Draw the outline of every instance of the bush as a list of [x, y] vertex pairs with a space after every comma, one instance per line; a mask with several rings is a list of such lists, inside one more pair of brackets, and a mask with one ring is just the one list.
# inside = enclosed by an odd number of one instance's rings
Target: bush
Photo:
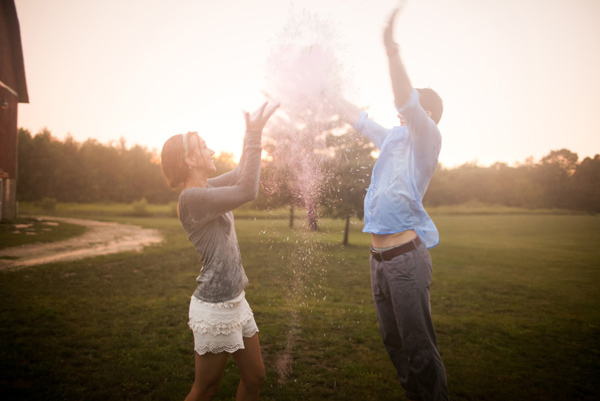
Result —
[[148, 207], [148, 202], [146, 198], [142, 198], [142, 199], [133, 202], [132, 205], [133, 211], [133, 215], [138, 216], [149, 216], [150, 214], [147, 207]]
[[45, 197], [38, 203], [39, 207], [43, 209], [43, 210], [47, 212], [55, 210], [57, 202], [55, 198], [51, 198]]
[[173, 217], [178, 217], [177, 214], [177, 207], [178, 203], [177, 201], [173, 201], [169, 203], [170, 210]]

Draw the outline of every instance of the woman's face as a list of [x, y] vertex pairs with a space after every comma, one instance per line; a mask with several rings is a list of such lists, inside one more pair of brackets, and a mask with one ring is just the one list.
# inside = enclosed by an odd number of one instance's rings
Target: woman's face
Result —
[[206, 142], [196, 133], [195, 133], [189, 137], [189, 143], [190, 155], [196, 160], [196, 164], [195, 168], [205, 171], [210, 175], [216, 171], [213, 156], [215, 152], [206, 146]]

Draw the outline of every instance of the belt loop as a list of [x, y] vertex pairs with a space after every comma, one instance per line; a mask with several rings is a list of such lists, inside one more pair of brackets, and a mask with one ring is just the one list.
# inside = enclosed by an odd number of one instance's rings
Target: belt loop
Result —
[[381, 252], [375, 250], [371, 243], [371, 255], [379, 262], [383, 260], [383, 256], [382, 258]]

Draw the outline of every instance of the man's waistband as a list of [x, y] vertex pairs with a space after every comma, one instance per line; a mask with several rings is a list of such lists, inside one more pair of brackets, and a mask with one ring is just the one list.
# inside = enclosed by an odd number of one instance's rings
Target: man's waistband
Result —
[[393, 248], [386, 251], [380, 252], [376, 251], [371, 245], [371, 256], [379, 262], [384, 261], [388, 261], [398, 256], [413, 250], [415, 249], [422, 243], [419, 237], [416, 238], [406, 243]]

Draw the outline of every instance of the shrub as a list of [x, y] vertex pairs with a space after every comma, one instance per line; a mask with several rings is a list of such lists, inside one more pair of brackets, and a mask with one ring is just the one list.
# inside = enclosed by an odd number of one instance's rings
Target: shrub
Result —
[[133, 215], [138, 216], [148, 216], [151, 214], [148, 210], [148, 203], [146, 197], [132, 203]]
[[169, 203], [171, 213], [173, 217], [178, 217], [177, 214], [177, 207], [178, 203], [177, 201], [173, 201]]
[[50, 198], [46, 197], [39, 201], [39, 207], [43, 209], [43, 210], [47, 212], [55, 210], [57, 202], [55, 198]]

